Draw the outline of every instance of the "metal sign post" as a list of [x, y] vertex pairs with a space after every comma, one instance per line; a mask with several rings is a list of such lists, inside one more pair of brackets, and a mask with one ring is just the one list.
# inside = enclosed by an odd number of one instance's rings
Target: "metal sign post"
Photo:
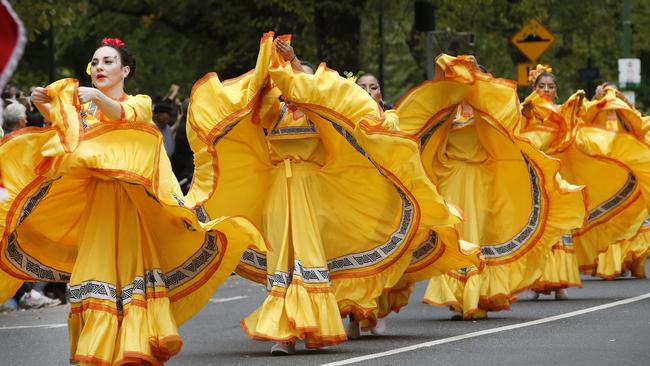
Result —
[[437, 44], [434, 33], [436, 31], [426, 31], [425, 48], [425, 62], [427, 77], [428, 80], [433, 80], [435, 76], [434, 57], [434, 47], [433, 43], [436, 42]]

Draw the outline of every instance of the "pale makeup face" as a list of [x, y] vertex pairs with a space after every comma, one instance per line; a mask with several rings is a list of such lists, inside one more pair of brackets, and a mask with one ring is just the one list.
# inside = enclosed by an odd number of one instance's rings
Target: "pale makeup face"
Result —
[[380, 103], [382, 96], [381, 89], [379, 83], [375, 77], [371, 75], [366, 75], [361, 77], [357, 80], [357, 84], [367, 91], [372, 98], [378, 103]]
[[95, 52], [91, 61], [91, 79], [94, 86], [99, 90], [106, 91], [111, 89], [119, 85], [123, 85], [124, 80], [128, 74], [130, 69], [127, 65], [123, 67], [118, 51], [111, 47], [104, 46], [97, 49]]
[[557, 86], [553, 78], [553, 77], [545, 75], [540, 77], [535, 86], [535, 90], [540, 94], [545, 96], [551, 100], [554, 100], [557, 96]]

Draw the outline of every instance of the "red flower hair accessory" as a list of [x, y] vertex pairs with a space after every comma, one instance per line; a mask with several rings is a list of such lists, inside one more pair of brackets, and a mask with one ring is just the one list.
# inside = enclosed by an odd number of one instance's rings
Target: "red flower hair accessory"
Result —
[[104, 38], [101, 42], [102, 45], [110, 45], [114, 46], [118, 48], [123, 48], [125, 44], [121, 39], [117, 38]]

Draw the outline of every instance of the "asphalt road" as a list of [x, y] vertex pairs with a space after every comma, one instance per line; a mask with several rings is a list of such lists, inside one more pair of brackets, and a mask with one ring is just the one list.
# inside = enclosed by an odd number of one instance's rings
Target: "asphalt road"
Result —
[[[265, 293], [263, 288], [238, 277], [232, 277], [219, 290], [201, 312], [181, 328], [184, 345], [181, 353], [171, 360], [167, 365], [327, 365], [359, 364], [364, 365], [549, 365], [553, 366], [566, 365], [650, 365], [650, 280], [621, 279], [613, 281], [584, 278], [583, 289], [569, 289], [569, 301], [555, 301], [545, 295], [536, 301], [520, 301], [513, 306], [511, 311], [490, 314], [489, 319], [481, 321], [451, 321], [449, 310], [422, 304], [420, 300], [426, 284], [419, 284], [411, 299], [411, 304], [400, 313], [389, 316], [387, 334], [380, 336], [369, 336], [322, 350], [305, 350], [299, 343], [297, 355], [286, 357], [270, 357], [270, 343], [248, 340], [237, 323], [262, 303]], [[66, 322], [68, 307], [60, 306], [50, 309], [19, 311], [0, 314], [0, 365], [68, 365], [68, 347]]]

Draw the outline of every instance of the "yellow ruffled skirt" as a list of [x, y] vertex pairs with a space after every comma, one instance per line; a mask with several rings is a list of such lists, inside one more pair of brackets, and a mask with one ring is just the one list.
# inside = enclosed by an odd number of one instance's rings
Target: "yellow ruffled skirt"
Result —
[[268, 268], [274, 270], [269, 278], [270, 291], [262, 306], [240, 323], [246, 332], [252, 339], [283, 341], [305, 340], [307, 348], [321, 347], [338, 343], [347, 340], [340, 318], [337, 302], [327, 269], [327, 259], [318, 226], [319, 206], [315, 203], [313, 191], [319, 191], [320, 185], [318, 177], [320, 167], [310, 162], [280, 163], [272, 172], [272, 180], [265, 209], [264, 230], [268, 239], [276, 249], [268, 252], [266, 257]]
[[650, 249], [650, 219], [646, 219], [637, 234], [633, 238], [612, 244], [608, 247], [606, 252], [598, 254], [597, 265], [592, 274], [607, 280], [611, 280], [620, 276], [627, 271], [635, 278], [646, 278], [646, 258]]
[[486, 312], [508, 309], [518, 293], [530, 287], [541, 277], [548, 255], [564, 233], [580, 226], [585, 214], [584, 197], [580, 187], [570, 185], [559, 176], [560, 163], [537, 150], [529, 143], [514, 136], [513, 130], [520, 118], [515, 86], [509, 81], [495, 78], [478, 70], [473, 60], [460, 57], [454, 58], [442, 55], [438, 60], [439, 73], [444, 73], [444, 80], [424, 83], [407, 94], [400, 102], [398, 108], [401, 129], [413, 134], [420, 140], [422, 163], [446, 200], [459, 207], [463, 214], [464, 222], [459, 225], [460, 237], [481, 246], [485, 262], [484, 267], [473, 266], [431, 277], [423, 302], [438, 306], [448, 306], [462, 314], [465, 319], [484, 317]]
[[[640, 232], [643, 222], [648, 216], [646, 193], [650, 186], [650, 150], [641, 142], [630, 135], [615, 132], [596, 127], [580, 127], [578, 131], [575, 144], [557, 155], [563, 162], [562, 174], [569, 181], [588, 186], [589, 202], [589, 214], [587, 222], [582, 228], [573, 232], [573, 239], [581, 272], [593, 274], [609, 279], [621, 272], [621, 264], [627, 255], [629, 244], [624, 244]], [[602, 177], [608, 177], [605, 182]]]
[[[403, 185], [395, 185], [348, 144], [342, 144], [336, 128], [331, 125], [318, 123], [318, 127], [325, 144], [334, 143], [339, 145], [326, 166], [315, 162], [287, 158], [271, 164], [268, 192], [263, 205], [262, 228], [272, 248], [264, 253], [252, 253], [238, 271], [259, 279], [255, 268], [266, 271], [264, 278], [270, 293], [263, 305], [254, 313], [242, 321], [242, 326], [251, 338], [261, 340], [289, 341], [304, 340], [307, 347], [314, 348], [335, 344], [346, 340], [341, 317], [352, 313], [359, 320], [376, 321], [375, 313], [382, 302], [379, 296], [399, 281], [412, 259], [411, 253], [419, 237], [420, 213], [414, 205], [413, 194]], [[232, 130], [229, 139], [224, 139], [219, 151], [224, 151], [241, 131], [238, 126]], [[430, 250], [439, 256], [445, 247], [443, 243], [433, 243], [439, 246]], [[294, 140], [289, 142], [297, 152], [304, 141]], [[391, 171], [400, 171], [396, 163], [381, 165]], [[465, 264], [479, 258], [466, 255]], [[409, 166], [401, 158], [399, 166]], [[455, 253], [452, 246], [447, 252]]]
[[[373, 312], [361, 317], [354, 317], [359, 320], [361, 329], [367, 331], [375, 325], [378, 319], [386, 317], [392, 312], [398, 313], [407, 304], [417, 282], [438, 278], [447, 273], [456, 273], [450, 263], [433, 265], [444, 252], [446, 241], [452, 242], [457, 239], [458, 233], [454, 230], [440, 230], [437, 235], [431, 235], [425, 240], [420, 239], [415, 242], [422, 242], [414, 251], [411, 262], [400, 279], [394, 286], [385, 289], [377, 301], [377, 306]], [[473, 253], [478, 258], [480, 254], [476, 245], [459, 239], [460, 250], [465, 253]]]
[[509, 309], [509, 304], [516, 300], [516, 296], [510, 294], [509, 290], [500, 294], [491, 296], [481, 296], [480, 291], [482, 282], [481, 271], [475, 267], [469, 267], [459, 271], [454, 271], [444, 275], [432, 277], [428, 284], [423, 300], [424, 303], [435, 306], [447, 307], [454, 312], [460, 313], [465, 320], [470, 319], [482, 319], [486, 317], [488, 311], [497, 311]]
[[[451, 230], [458, 221], [426, 176], [419, 158], [417, 144], [408, 137], [382, 129], [382, 115], [376, 103], [355, 84], [321, 65], [314, 76], [293, 72], [288, 63], [263, 63], [269, 40], [263, 39], [255, 71], [236, 79], [222, 82], [213, 74], [195, 85], [187, 135], [196, 148], [197, 173], [190, 196], [202, 197], [201, 213], [206, 217], [224, 214], [240, 214], [251, 218], [267, 237], [270, 245], [268, 251], [248, 250], [243, 257], [237, 273], [267, 285], [268, 296], [263, 305], [241, 323], [247, 333], [253, 339], [283, 341], [305, 340], [307, 347], [321, 347], [346, 340], [341, 316], [351, 314], [360, 319], [371, 318], [379, 306], [378, 299], [385, 290], [395, 286], [411, 263], [413, 252], [435, 232]], [[446, 270], [480, 263], [478, 249], [463, 251], [455, 239], [423, 246], [425, 262]], [[277, 119], [279, 93], [307, 116], [309, 123]], [[269, 75], [277, 88], [261, 84]], [[246, 204], [229, 204], [240, 196], [244, 197]]]
[[539, 280], [535, 283], [531, 289], [537, 292], [543, 293], [547, 293], [570, 287], [582, 287], [578, 262], [575, 254], [570, 235], [565, 235], [562, 240], [553, 246], [551, 251], [548, 255], [542, 275]]
[[[88, 191], [89, 201], [80, 218], [78, 254], [70, 279], [71, 309], [68, 319], [70, 343], [70, 352], [74, 361], [102, 364], [111, 364], [106, 360], [113, 360], [124, 363], [145, 361], [151, 364], [163, 362], [180, 350], [182, 343], [171, 307], [155, 245], [144, 221], [139, 219], [139, 211], [129, 196], [129, 189], [134, 190], [139, 187], [124, 185], [118, 181], [106, 181], [98, 179], [89, 184]], [[113, 295], [121, 300], [116, 302]]]
[[[247, 247], [264, 247], [263, 239], [249, 221], [242, 218], [223, 218], [201, 223], [183, 198], [162, 145], [161, 135], [153, 124], [135, 123], [99, 123], [83, 128], [74, 101], [66, 96], [76, 96], [76, 81], [69, 79], [58, 82], [62, 93], [53, 87], [50, 91], [56, 110], [52, 128], [27, 130], [11, 136], [0, 145], [0, 168], [10, 197], [0, 205], [2, 236], [0, 244], [0, 302], [15, 293], [15, 286], [22, 281], [69, 282], [71, 308], [68, 320], [71, 361], [97, 365], [142, 364], [159, 365], [180, 351], [182, 344], [177, 328], [205, 305], [216, 289], [234, 270]], [[42, 156], [48, 147], [59, 151], [49, 156]]]
[[[482, 245], [486, 263], [483, 269], [473, 268], [433, 277], [430, 282], [424, 297], [424, 302], [435, 305], [447, 306], [460, 311], [465, 319], [484, 316], [487, 311], [507, 310], [512, 302], [516, 300], [516, 294], [532, 286], [543, 274], [553, 246], [564, 232], [580, 224], [584, 207], [583, 198], [580, 192], [557, 178], [559, 163], [549, 159], [526, 143], [518, 142], [510, 145], [510, 149], [521, 149], [520, 160], [501, 158], [475, 165], [460, 165], [456, 168], [449, 162], [446, 170], [437, 170], [447, 175], [441, 181], [441, 189], [450, 201], [456, 201], [465, 212], [466, 220], [461, 226], [461, 233], [479, 242], [503, 242], [503, 245]], [[492, 146], [500, 146], [501, 154], [506, 154], [506, 142], [496, 143]], [[482, 141], [489, 141], [490, 135], [483, 129]], [[503, 233], [510, 233], [512, 239], [504, 242]], [[519, 183], [515, 188], [501, 180]], [[515, 207], [509, 202], [518, 202]]]

